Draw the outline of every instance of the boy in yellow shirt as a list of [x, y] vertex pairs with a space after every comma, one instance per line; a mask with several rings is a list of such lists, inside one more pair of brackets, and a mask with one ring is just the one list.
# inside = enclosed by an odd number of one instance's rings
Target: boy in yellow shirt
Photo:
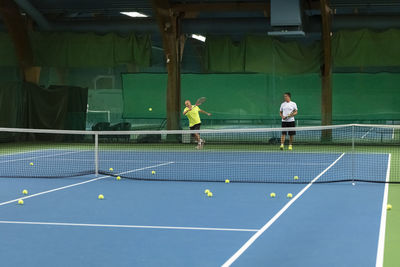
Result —
[[[190, 130], [200, 130], [201, 122], [199, 114], [199, 112], [206, 114], [211, 117], [211, 113], [205, 112], [207, 111], [202, 110], [197, 106], [196, 105], [192, 105], [190, 101], [186, 99], [185, 104], [186, 108], [184, 109], [183, 114], [184, 115], [188, 117]], [[198, 149], [202, 148], [205, 142], [204, 140], [200, 138], [200, 134], [198, 133], [193, 134], [193, 135], [198, 145], [196, 148]]]

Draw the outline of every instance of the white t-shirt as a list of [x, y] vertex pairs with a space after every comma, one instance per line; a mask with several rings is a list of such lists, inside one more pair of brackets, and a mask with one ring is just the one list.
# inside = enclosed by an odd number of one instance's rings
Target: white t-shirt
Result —
[[[280, 110], [283, 114], [284, 117], [286, 117], [295, 110], [298, 110], [296, 103], [291, 101], [290, 102], [286, 102], [286, 101], [281, 104]], [[295, 121], [294, 117], [290, 117], [285, 119], [282, 119], [283, 122], [291, 122]]]

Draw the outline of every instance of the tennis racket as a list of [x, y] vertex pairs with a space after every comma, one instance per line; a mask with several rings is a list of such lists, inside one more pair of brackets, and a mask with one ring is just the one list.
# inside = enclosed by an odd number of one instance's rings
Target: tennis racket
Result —
[[202, 97], [197, 100], [195, 105], [198, 106], [205, 102], [206, 101], [206, 97]]
[[296, 110], [295, 110], [291, 112], [288, 116], [284, 117], [284, 120], [289, 119], [287, 118], [293, 117], [294, 114]]

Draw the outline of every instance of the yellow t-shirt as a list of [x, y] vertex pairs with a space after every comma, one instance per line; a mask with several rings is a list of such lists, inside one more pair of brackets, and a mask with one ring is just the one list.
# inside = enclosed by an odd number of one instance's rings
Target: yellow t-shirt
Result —
[[[192, 110], [189, 111], [184, 115], [188, 117], [189, 123], [189, 127], [193, 127], [191, 126], [201, 123], [200, 117], [199, 114], [200, 108], [197, 106], [192, 106]], [[188, 110], [190, 110], [186, 107], [184, 110], [184, 112]]]

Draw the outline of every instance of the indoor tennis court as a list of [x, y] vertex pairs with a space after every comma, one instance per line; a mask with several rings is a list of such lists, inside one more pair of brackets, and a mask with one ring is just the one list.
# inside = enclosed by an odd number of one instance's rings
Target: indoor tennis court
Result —
[[396, 0], [82, 0], [0, 0], [0, 265], [7, 267], [25, 266], [36, 267], [71, 266], [77, 267], [230, 266], [256, 267], [273, 266], [308, 267], [327, 266], [398, 267], [400, 260], [400, 54], [400, 2]]

